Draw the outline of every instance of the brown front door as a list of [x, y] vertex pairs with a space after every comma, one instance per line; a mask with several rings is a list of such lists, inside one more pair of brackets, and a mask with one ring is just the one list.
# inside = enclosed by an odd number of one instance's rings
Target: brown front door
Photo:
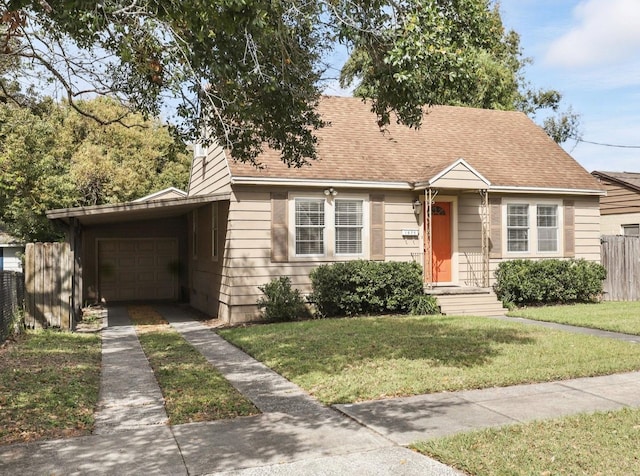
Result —
[[437, 202], [432, 205], [431, 213], [432, 221], [432, 257], [431, 261], [432, 265], [432, 283], [447, 282], [452, 282], [452, 273], [451, 264], [452, 260], [451, 219], [451, 202]]

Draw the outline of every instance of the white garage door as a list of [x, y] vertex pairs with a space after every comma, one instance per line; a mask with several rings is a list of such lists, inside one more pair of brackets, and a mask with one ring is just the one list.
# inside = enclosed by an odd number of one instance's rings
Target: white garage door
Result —
[[168, 299], [175, 300], [178, 296], [178, 281], [177, 270], [179, 261], [178, 256], [178, 244], [176, 239], [156, 238], [152, 239], [104, 239], [98, 240], [98, 263], [100, 296], [108, 302], [119, 301]]

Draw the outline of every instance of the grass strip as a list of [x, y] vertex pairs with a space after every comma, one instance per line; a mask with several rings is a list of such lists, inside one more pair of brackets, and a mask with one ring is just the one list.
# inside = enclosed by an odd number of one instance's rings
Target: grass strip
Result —
[[640, 438], [640, 409], [624, 409], [623, 410], [573, 416], [560, 419], [541, 421], [473, 432], [413, 444], [412, 448], [465, 472], [476, 476], [501, 474], [518, 475], [584, 474], [597, 475], [623, 475], [640, 474], [640, 460], [637, 443]]
[[90, 434], [94, 424], [94, 411], [98, 398], [100, 375], [101, 349], [100, 336], [93, 334], [77, 334], [49, 330], [37, 331], [28, 331], [0, 351], [0, 445], [44, 439], [52, 439]]
[[608, 301], [592, 304], [581, 304], [534, 307], [530, 307], [509, 311], [509, 316], [526, 318], [543, 321], [579, 326], [636, 335], [640, 335], [640, 302], [612, 302]]
[[219, 334], [314, 395], [325, 404], [343, 403], [410, 395], [558, 380], [636, 370], [640, 368], [640, 346], [614, 340], [550, 330], [540, 327], [476, 317], [427, 316], [423, 317], [387, 317], [344, 319], [327, 319], [290, 323], [251, 326], [220, 330]]
[[[135, 323], [141, 345], [153, 369], [165, 400], [165, 406], [171, 425], [194, 422], [226, 419], [257, 414], [259, 410], [229, 383], [203, 356], [176, 331], [169, 326], [156, 312], [149, 308], [129, 309], [130, 316]], [[143, 325], [138, 322], [148, 323]]]

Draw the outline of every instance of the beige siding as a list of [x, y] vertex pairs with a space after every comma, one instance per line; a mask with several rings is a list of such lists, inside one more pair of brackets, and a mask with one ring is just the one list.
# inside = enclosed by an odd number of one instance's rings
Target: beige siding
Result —
[[480, 179], [478, 177], [475, 173], [468, 169], [464, 164], [460, 163], [450, 170], [445, 174], [430, 185], [434, 188], [445, 189], [459, 189], [463, 190], [468, 189], [482, 189], [487, 188], [487, 184]]
[[640, 213], [640, 192], [628, 188], [613, 182], [601, 178], [601, 183], [605, 188], [607, 192], [606, 196], [600, 198], [600, 210], [602, 215], [622, 214], [631, 213]]
[[[235, 322], [256, 319], [259, 315], [256, 302], [262, 295], [258, 287], [280, 276], [289, 276], [294, 287], [306, 293], [311, 292], [309, 274], [316, 266], [332, 262], [332, 260], [302, 261], [297, 260], [283, 263], [271, 262], [271, 193], [275, 188], [257, 191], [247, 187], [235, 187], [230, 207], [220, 294], [220, 318]], [[415, 194], [405, 193], [385, 193], [385, 251], [387, 260], [408, 261], [421, 252], [421, 236], [414, 238], [402, 237], [402, 230], [411, 229], [421, 230], [421, 216], [417, 217], [413, 212], [412, 201], [416, 198]], [[350, 190], [340, 190], [344, 197]], [[293, 194], [304, 190], [291, 190]]]
[[[575, 259], [584, 259], [596, 262], [600, 262], [600, 230], [599, 197], [580, 197], [575, 199]], [[495, 272], [500, 262], [511, 259], [515, 259], [515, 257], [504, 257], [501, 259], [490, 259], [490, 277], [492, 286], [495, 282]], [[527, 196], [505, 195], [503, 199], [508, 200], [512, 199], [516, 202], [519, 197], [525, 200], [534, 199], [537, 197]], [[557, 199], [561, 201], [563, 197], [544, 196], [543, 199]], [[532, 255], [530, 256], [521, 256], [521, 258], [532, 259], [540, 259]]]
[[231, 188], [230, 183], [230, 173], [225, 153], [223, 148], [214, 144], [209, 146], [205, 157], [197, 157], [193, 159], [192, 163], [189, 187], [189, 196], [206, 195], [216, 193], [230, 192]]
[[[422, 264], [423, 248], [421, 238], [423, 234], [423, 214], [416, 216], [414, 212], [412, 203], [416, 198], [415, 194], [409, 193], [385, 193], [385, 261], [409, 261], [416, 260]], [[419, 233], [417, 237], [403, 236], [403, 230], [418, 230]]]
[[482, 285], [482, 275], [483, 263], [481, 238], [482, 240], [481, 206], [480, 196], [477, 194], [463, 194], [459, 197], [458, 204], [458, 253], [459, 273], [458, 277], [460, 285], [471, 286], [477, 286]]
[[575, 257], [585, 259], [591, 261], [600, 262], [600, 220], [599, 201], [597, 196], [592, 198], [576, 199], [575, 204]]
[[623, 234], [622, 225], [640, 224], [640, 212], [636, 213], [620, 214], [611, 215], [613, 214], [601, 216], [601, 235], [618, 235]]

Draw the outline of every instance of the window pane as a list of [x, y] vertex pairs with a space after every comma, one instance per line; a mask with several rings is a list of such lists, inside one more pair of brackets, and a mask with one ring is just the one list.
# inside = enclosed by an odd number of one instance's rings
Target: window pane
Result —
[[335, 200], [335, 249], [336, 254], [362, 254], [362, 235], [363, 213], [363, 202], [360, 200]]
[[557, 227], [557, 206], [546, 206], [538, 205], [537, 210], [537, 227]]
[[527, 252], [529, 249], [528, 243], [529, 231], [529, 205], [525, 204], [509, 204], [507, 207], [507, 250], [511, 252]]
[[640, 225], [634, 224], [636, 225], [624, 225], [622, 226], [623, 230], [623, 234], [626, 236], [640, 236]]
[[528, 205], [525, 204], [521, 205], [508, 205], [507, 218], [507, 227], [528, 227], [528, 221], [529, 217], [528, 210]]
[[538, 251], [543, 252], [557, 252], [557, 228], [538, 228]]
[[508, 229], [508, 251], [515, 252], [524, 252], [528, 251], [528, 229]]
[[296, 241], [295, 245], [296, 255], [320, 255], [324, 254], [324, 226], [325, 222], [324, 213], [325, 200], [315, 200], [297, 199], [295, 203]]
[[538, 252], [558, 252], [558, 232], [557, 223], [558, 225], [557, 209], [557, 205], [537, 205], [537, 229]]

